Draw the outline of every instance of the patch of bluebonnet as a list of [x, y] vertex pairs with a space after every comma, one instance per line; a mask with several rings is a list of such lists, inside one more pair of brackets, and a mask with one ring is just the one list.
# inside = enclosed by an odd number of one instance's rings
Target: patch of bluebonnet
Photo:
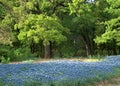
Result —
[[120, 67], [120, 56], [108, 56], [104, 61], [98, 62], [83, 62], [77, 61], [59, 60], [51, 62], [36, 63], [26, 64], [20, 63], [22, 64], [0, 64], [0, 80], [1, 80], [6, 84], [8, 83], [12, 85], [10, 86], [22, 86], [23, 83], [35, 82], [42, 83], [47, 83], [57, 81], [69, 79], [70, 80], [81, 79], [79, 80], [84, 81], [88, 78], [93, 78], [97, 76], [101, 77], [102, 78], [106, 77], [108, 74], [113, 73], [115, 68]]

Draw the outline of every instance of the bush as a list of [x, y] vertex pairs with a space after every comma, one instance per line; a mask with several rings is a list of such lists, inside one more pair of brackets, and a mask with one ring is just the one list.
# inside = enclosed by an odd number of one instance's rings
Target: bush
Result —
[[30, 49], [25, 47], [26, 48], [21, 48], [13, 49], [10, 53], [9, 51], [9, 56], [10, 56], [12, 61], [19, 61], [28, 60], [34, 57], [34, 56], [30, 51]]
[[10, 58], [6, 58], [2, 56], [1, 61], [2, 64], [6, 64], [10, 62]]
[[0, 57], [4, 56], [5, 57], [9, 57], [8, 55], [8, 51], [9, 53], [11, 49], [10, 50], [10, 46], [6, 45], [0, 45]]
[[[7, 58], [10, 62], [11, 61], [19, 61], [28, 60], [34, 57], [35, 56], [31, 53], [29, 48], [27, 47], [13, 48], [12, 46], [4, 45], [0, 45], [0, 59], [1, 61], [3, 56], [4, 57], [3, 62], [6, 60], [7, 62]], [[8, 57], [10, 58], [8, 59], [7, 57]]]

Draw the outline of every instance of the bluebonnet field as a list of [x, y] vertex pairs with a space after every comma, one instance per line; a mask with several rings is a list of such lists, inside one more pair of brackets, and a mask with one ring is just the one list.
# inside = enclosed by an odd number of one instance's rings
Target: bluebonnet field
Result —
[[81, 83], [82, 82], [86, 81], [89, 77], [90, 80], [90, 78], [101, 77], [103, 79], [109, 75], [110, 74], [114, 74], [115, 70], [113, 70], [120, 67], [120, 56], [110, 56], [105, 59], [105, 60], [98, 62], [84, 62], [76, 61], [60, 60], [48, 62], [38, 63], [30, 63], [22, 64], [24, 63], [18, 64], [0, 64], [0, 80], [4, 82], [4, 84], [8, 84], [8, 83], [12, 86], [23, 86], [24, 83], [34, 82], [41, 83], [47, 83], [59, 81], [61, 81], [74, 80], [79, 79]]

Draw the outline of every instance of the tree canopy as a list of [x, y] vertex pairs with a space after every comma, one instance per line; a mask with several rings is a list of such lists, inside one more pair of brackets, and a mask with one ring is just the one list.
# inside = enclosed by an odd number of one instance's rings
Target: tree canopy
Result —
[[[120, 41], [119, 37], [120, 31], [119, 32], [120, 26], [120, 0], [67, 0], [0, 0], [0, 45], [5, 47], [6, 48], [5, 46], [9, 46], [12, 50], [12, 55], [6, 51], [4, 53], [9, 57], [19, 55], [22, 51], [23, 48], [25, 51], [29, 51], [30, 55], [33, 54], [34, 56], [47, 58], [54, 57], [61, 57], [82, 56], [86, 56], [100, 54], [119, 54], [120, 50]], [[0, 52], [2, 52], [5, 50], [1, 50]]]

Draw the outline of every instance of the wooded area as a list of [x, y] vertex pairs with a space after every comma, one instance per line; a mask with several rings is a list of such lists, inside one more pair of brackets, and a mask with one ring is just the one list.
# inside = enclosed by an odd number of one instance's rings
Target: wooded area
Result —
[[66, 57], [70, 57], [96, 55], [115, 55], [120, 54], [120, 4], [120, 0], [0, 0], [0, 57], [4, 56], [5, 58], [9, 58], [12, 60], [18, 60], [32, 58], [32, 57], [51, 58], [60, 57], [58, 58]]

